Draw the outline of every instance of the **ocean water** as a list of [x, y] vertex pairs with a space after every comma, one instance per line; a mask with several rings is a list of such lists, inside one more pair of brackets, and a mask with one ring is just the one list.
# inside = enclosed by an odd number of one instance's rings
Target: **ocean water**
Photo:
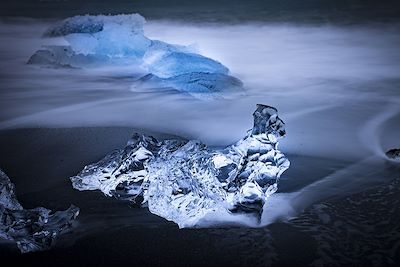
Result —
[[[252, 125], [252, 113], [257, 103], [275, 106], [286, 123], [287, 135], [280, 143], [280, 149], [287, 154], [325, 158], [335, 161], [361, 162], [371, 157], [385, 159], [385, 151], [400, 146], [399, 134], [400, 130], [400, 56], [398, 49], [400, 42], [399, 28], [397, 24], [367, 24], [347, 26], [331, 24], [318, 25], [308, 24], [247, 22], [242, 25], [225, 23], [201, 24], [162, 20], [148, 21], [145, 27], [145, 33], [148, 37], [176, 44], [195, 46], [201, 54], [220, 61], [229, 68], [232, 74], [243, 81], [245, 89], [243, 95], [234, 95], [225, 99], [203, 100], [165, 89], [142, 89], [132, 84], [142, 75], [135, 67], [105, 67], [94, 69], [70, 69], [46, 68], [25, 64], [30, 56], [44, 44], [64, 44], [64, 39], [42, 39], [42, 32], [54, 22], [35, 19], [14, 19], [0, 23], [1, 52], [0, 129], [8, 129], [34, 127], [127, 127], [165, 133], [191, 139], [198, 139], [211, 146], [226, 146], [241, 138]], [[314, 162], [309, 162], [311, 171]]]
[[252, 113], [257, 103], [267, 104], [276, 107], [287, 126], [287, 136], [281, 143], [281, 149], [287, 153], [346, 159], [361, 159], [374, 154], [383, 155], [387, 149], [400, 146], [400, 141], [397, 137], [400, 130], [399, 115], [400, 56], [398, 49], [400, 41], [398, 24], [373, 24], [346, 26], [328, 25], [301, 25], [286, 23], [247, 23], [242, 25], [220, 24], [191, 24], [166, 21], [148, 21], [145, 27], [145, 33], [148, 37], [176, 44], [193, 45], [204, 55], [220, 61], [231, 70], [231, 74], [241, 79], [245, 88], [244, 95], [228, 97], [228, 99], [204, 101], [168, 90], [144, 89], [132, 85], [142, 74], [134, 67], [106, 67], [94, 69], [59, 69], [43, 68], [26, 64], [30, 56], [44, 44], [65, 44], [63, 39], [42, 39], [42, 33], [52, 22], [32, 19], [6, 21], [0, 24], [1, 52], [0, 128], [36, 127], [119, 126], [139, 128], [164, 132], [202, 141], [212, 146], [225, 146], [241, 138], [252, 125]]
[[[169, 90], [131, 87], [142, 74], [136, 67], [105, 67], [94, 69], [62, 69], [44, 68], [25, 64], [32, 54], [46, 44], [65, 44], [64, 39], [42, 39], [42, 32], [55, 22], [54, 18], [5, 18], [0, 21], [0, 127], [5, 147], [2, 158], [10, 154], [13, 159], [35, 159], [39, 152], [47, 154], [26, 165], [16, 160], [4, 160], [5, 164], [11, 171], [10, 176], [27, 194], [21, 196], [24, 204], [49, 205], [54, 208], [74, 200], [86, 209], [81, 222], [84, 229], [94, 229], [94, 237], [86, 237], [83, 229], [78, 236], [85, 236], [72, 251], [79, 256], [79, 248], [88, 249], [91, 238], [103, 245], [116, 239], [99, 234], [107, 224], [109, 233], [122, 232], [128, 228], [142, 240], [152, 237], [143, 228], [154, 227], [169, 240], [182, 233], [170, 225], [165, 225], [142, 211], [125, 213], [125, 208], [114, 202], [103, 201], [98, 195], [91, 203], [89, 192], [72, 192], [66, 179], [85, 164], [98, 160], [111, 145], [123, 143], [128, 133], [111, 130], [122, 127], [152, 132], [159, 132], [191, 139], [198, 139], [211, 146], [226, 146], [243, 137], [252, 126], [252, 114], [258, 102], [276, 107], [286, 124], [287, 134], [278, 147], [292, 159], [292, 166], [282, 177], [280, 191], [273, 196], [265, 209], [261, 223], [269, 228], [238, 230], [234, 228], [214, 229], [215, 223], [205, 222], [202, 226], [212, 228], [183, 233], [193, 243], [211, 241], [216, 248], [234, 247], [257, 258], [257, 262], [267, 266], [286, 253], [290, 257], [304, 250], [293, 245], [296, 241], [281, 235], [287, 231], [303, 241], [313, 237], [306, 247], [325, 261], [333, 264], [337, 258], [344, 263], [353, 263], [344, 244], [342, 248], [334, 237], [345, 232], [350, 236], [356, 232], [361, 255], [375, 255], [368, 250], [372, 243], [378, 246], [388, 266], [395, 265], [394, 251], [384, 246], [393, 238], [398, 243], [397, 188], [397, 182], [390, 182], [400, 175], [398, 163], [388, 161], [384, 154], [389, 148], [400, 148], [400, 24], [396, 22], [361, 20], [356, 23], [331, 22], [313, 23], [309, 21], [246, 19], [239, 23], [229, 19], [203, 20], [198, 16], [193, 19], [172, 19], [152, 12], [145, 27], [145, 33], [148, 37], [175, 44], [192, 45], [202, 54], [219, 61], [229, 68], [232, 74], [243, 81], [245, 89], [243, 96], [234, 95], [225, 99], [203, 100]], [[377, 225], [377, 218], [385, 218], [386, 229], [396, 233], [381, 238], [379, 227], [367, 228], [371, 224]], [[36, 181], [24, 182], [31, 177], [45, 177], [39, 180], [47, 185], [42, 192]], [[101, 214], [89, 206], [104, 207], [111, 203]], [[260, 250], [248, 251], [256, 239]], [[187, 254], [195, 257], [213, 252], [211, 248], [206, 252]], [[145, 255], [152, 263], [155, 259], [148, 248]], [[313, 242], [328, 249], [322, 252], [312, 246]], [[242, 224], [255, 227], [254, 222], [243, 219]], [[38, 172], [33, 174], [19, 166], [27, 166]], [[115, 250], [129, 247], [120, 241]], [[160, 244], [157, 251], [163, 251], [169, 246]], [[27, 128], [21, 136], [12, 132]], [[88, 254], [95, 255], [102, 248], [96, 248]], [[121, 261], [129, 261], [128, 253], [123, 256]], [[29, 128], [39, 128], [31, 136]], [[106, 135], [95, 129], [108, 129]], [[61, 200], [52, 200], [59, 192]], [[231, 249], [228, 254], [233, 257], [237, 255]], [[175, 243], [172, 248], [186, 247]], [[271, 245], [272, 239], [282, 243]], [[377, 237], [382, 243], [370, 241]], [[230, 218], [210, 218], [219, 221]], [[49, 161], [53, 167], [43, 166]], [[80, 255], [89, 262], [93, 259]], [[358, 225], [357, 231], [352, 231], [354, 225]], [[288, 224], [275, 224], [282, 220]], [[93, 145], [98, 147], [83, 151]], [[25, 146], [32, 151], [24, 152]], [[212, 12], [206, 18], [215, 16]]]

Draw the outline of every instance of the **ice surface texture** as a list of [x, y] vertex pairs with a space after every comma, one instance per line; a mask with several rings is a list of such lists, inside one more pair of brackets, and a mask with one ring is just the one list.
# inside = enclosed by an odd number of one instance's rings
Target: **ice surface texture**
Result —
[[0, 170], [0, 239], [12, 241], [16, 243], [21, 252], [32, 252], [50, 248], [57, 237], [62, 231], [68, 228], [79, 213], [79, 209], [72, 205], [66, 210], [53, 213], [49, 210], [41, 207], [28, 210], [24, 209], [19, 203], [15, 195], [15, 188], [6, 174]]
[[145, 78], [140, 80], [134, 87], [169, 87], [197, 95], [203, 93], [217, 93], [223, 91], [237, 91], [242, 89], [242, 84], [240, 80], [229, 75], [229, 69], [217, 61], [198, 54], [190, 47], [168, 44], [164, 42], [147, 38], [144, 34], [143, 27], [145, 19], [137, 14], [126, 15], [106, 16], [78, 16], [66, 19], [46, 31], [44, 36], [49, 38], [62, 37], [68, 42], [68, 46], [46, 46], [39, 50], [29, 59], [28, 63], [56, 67], [82, 68], [112, 65], [139, 66], [146, 75], [151, 75], [152, 79]]
[[285, 135], [285, 125], [279, 117], [275, 108], [264, 105], [258, 105], [254, 115], [254, 125], [245, 138], [222, 150], [213, 150], [198, 141], [174, 140], [159, 141], [152, 137], [136, 134], [129, 140], [125, 148], [116, 150], [98, 162], [85, 167], [81, 173], [71, 179], [74, 188], [80, 190], [100, 190], [106, 195], [129, 201], [139, 206], [148, 206], [149, 210], [153, 213], [175, 222], [181, 227], [190, 227], [195, 225], [207, 214], [211, 212], [249, 213], [259, 217], [268, 197], [276, 191], [279, 178], [284, 171], [289, 167], [289, 161], [277, 148], [279, 139]]
[[389, 158], [391, 159], [400, 161], [400, 149], [391, 149], [387, 151], [386, 154], [388, 157]]

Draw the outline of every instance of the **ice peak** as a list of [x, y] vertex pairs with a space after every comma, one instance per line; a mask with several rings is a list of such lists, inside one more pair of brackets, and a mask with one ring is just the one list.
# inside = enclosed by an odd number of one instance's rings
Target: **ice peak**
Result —
[[279, 118], [277, 113], [277, 109], [273, 107], [261, 104], [257, 104], [257, 108], [253, 114], [254, 120], [254, 125], [251, 134], [254, 135], [260, 135], [265, 134], [271, 142], [275, 142], [286, 134], [284, 122]]

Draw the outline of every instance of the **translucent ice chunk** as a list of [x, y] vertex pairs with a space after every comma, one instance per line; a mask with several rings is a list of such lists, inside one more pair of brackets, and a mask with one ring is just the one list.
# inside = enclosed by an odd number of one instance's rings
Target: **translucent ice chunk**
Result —
[[[229, 94], [236, 93], [241, 93], [243, 84], [240, 80], [232, 76], [218, 73], [207, 73], [194, 72], [167, 78], [160, 78], [151, 74], [142, 77], [139, 81], [139, 88], [155, 88], [159, 87], [172, 88], [189, 94], [197, 97], [218, 96], [222, 96], [224, 92]], [[137, 84], [133, 89], [137, 87]]]
[[7, 175], [1, 170], [0, 171], [0, 206], [1, 206], [6, 209], [15, 210], [21, 210], [23, 209], [16, 198], [15, 193], [15, 186], [11, 182]]
[[188, 73], [205, 73], [224, 74], [228, 74], [229, 70], [224, 66], [220, 63], [216, 61], [206, 57], [194, 53], [180, 52], [166, 52], [158, 51], [153, 53], [157, 55], [147, 55], [146, 60], [148, 72], [161, 78], [168, 78]]
[[145, 76], [137, 81], [134, 85], [143, 88], [153, 88], [168, 87], [197, 96], [201, 94], [238, 91], [244, 89], [240, 80], [229, 75], [229, 69], [217, 61], [197, 53], [193, 47], [170, 44], [157, 40], [151, 40], [144, 35], [143, 26], [145, 22], [144, 18], [137, 14], [128, 15], [106, 16], [77, 16], [64, 20], [47, 30], [45, 34], [46, 37], [63, 37], [68, 44], [64, 46], [54, 45], [44, 47], [31, 56], [27, 63], [50, 67], [86, 68], [101, 67], [106, 65], [131, 66]]
[[158, 141], [151, 137], [142, 136], [136, 133], [128, 142], [126, 147], [120, 150], [116, 150], [97, 163], [86, 166], [82, 172], [77, 176], [71, 178], [74, 188], [80, 190], [100, 190], [109, 196], [114, 196], [118, 198], [123, 198], [135, 202], [136, 197], [141, 196], [143, 191], [142, 184], [147, 175], [147, 171], [144, 164], [160, 149], [160, 145]]
[[30, 252], [42, 250], [50, 248], [60, 233], [71, 225], [72, 221], [79, 215], [79, 209], [72, 205], [66, 210], [53, 213], [49, 210], [41, 207], [33, 209], [27, 210], [22, 207], [16, 199], [14, 186], [5, 173], [0, 170], [0, 239], [5, 239], [16, 243], [21, 252]]
[[248, 132], [247, 136], [231, 146], [223, 150], [213, 150], [198, 141], [172, 140], [158, 141], [152, 137], [142, 136], [135, 134], [124, 149], [115, 151], [97, 163], [86, 166], [82, 172], [71, 178], [73, 187], [79, 190], [100, 190], [108, 196], [131, 201], [137, 205], [146, 204], [151, 212], [175, 222], [181, 227], [193, 226], [208, 213], [223, 210], [234, 213], [249, 213], [259, 216], [268, 197], [276, 191], [279, 178], [284, 171], [289, 167], [289, 161], [277, 148], [278, 140], [285, 135], [285, 126], [283, 122], [278, 116], [275, 108], [263, 105], [258, 105], [254, 115], [254, 128]]
[[139, 57], [143, 56], [145, 52], [152, 42], [144, 36], [143, 27], [145, 20], [143, 17], [137, 14], [131, 14], [129, 15], [124, 15], [106, 16], [102, 15], [96, 16], [77, 16], [70, 18], [64, 20], [47, 30], [44, 35], [47, 37], [63, 36], [70, 45], [73, 51], [77, 54], [89, 55], [87, 54], [103, 55], [111, 57], [134, 56]]

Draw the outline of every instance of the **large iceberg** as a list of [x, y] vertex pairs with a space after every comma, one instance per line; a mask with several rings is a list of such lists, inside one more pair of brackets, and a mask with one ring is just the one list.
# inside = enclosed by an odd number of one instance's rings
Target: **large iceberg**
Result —
[[66, 211], [57, 211], [52, 214], [52, 211], [42, 207], [27, 210], [22, 207], [16, 198], [14, 186], [6, 174], [0, 169], [0, 239], [4, 239], [10, 241], [15, 242], [22, 253], [31, 252], [47, 249], [51, 247], [58, 235], [71, 226], [72, 221], [79, 215], [79, 209], [72, 205]]
[[279, 177], [290, 165], [289, 160], [278, 149], [278, 140], [285, 135], [285, 125], [279, 117], [275, 108], [259, 104], [253, 115], [254, 119], [254, 125], [244, 138], [233, 145], [221, 150], [212, 150], [199, 141], [173, 140], [158, 141], [154, 137], [135, 134], [128, 142], [125, 148], [116, 150], [98, 162], [87, 166], [77, 175], [70, 178], [74, 188], [80, 190], [101, 190], [105, 195], [129, 201], [138, 206], [147, 206], [151, 212], [174, 222], [181, 227], [188, 227], [196, 225], [203, 217], [212, 212], [249, 213], [259, 218], [268, 197], [276, 191]]
[[[197, 96], [201, 93], [218, 93], [222, 91], [232, 91], [236, 92], [242, 89], [242, 84], [240, 80], [229, 75], [229, 69], [217, 61], [199, 54], [190, 46], [183, 46], [170, 44], [157, 40], [151, 40], [144, 35], [143, 26], [146, 20], [138, 14], [107, 16], [102, 15], [96, 16], [77, 16], [63, 20], [45, 32], [44, 37], [51, 38], [57, 38], [62, 37], [69, 44], [64, 46], [58, 45], [45, 46], [29, 58], [28, 63], [45, 66], [77, 68], [99, 67], [107, 65], [130, 66], [139, 68], [145, 78], [140, 79], [133, 85], [133, 89], [137, 87], [145, 88], [152, 87], [170, 87], [180, 91], [191, 93]], [[154, 79], [148, 79], [149, 74]]]

